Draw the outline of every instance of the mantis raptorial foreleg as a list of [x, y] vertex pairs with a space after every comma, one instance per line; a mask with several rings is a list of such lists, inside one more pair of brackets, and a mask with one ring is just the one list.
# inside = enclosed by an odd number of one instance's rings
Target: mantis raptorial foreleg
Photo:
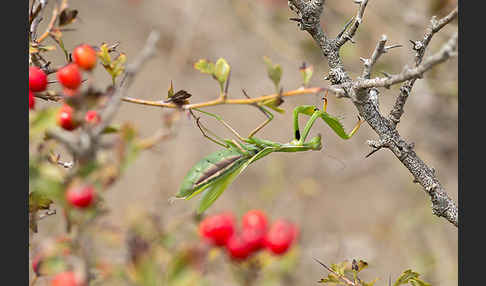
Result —
[[[349, 134], [345, 131], [343, 126], [337, 118], [332, 116], [325, 111], [327, 107], [327, 100], [324, 98], [323, 110], [320, 110], [314, 106], [308, 105], [299, 106], [294, 109], [294, 136], [296, 140], [300, 140], [300, 137], [304, 137], [304, 141], [307, 134], [306, 132], [305, 136], [301, 136], [299, 128], [298, 119], [299, 114], [307, 115], [312, 117], [316, 116], [322, 118], [326, 124], [328, 124], [335, 133], [343, 139], [348, 139], [352, 137], [357, 131], [362, 123], [363, 122], [358, 115], [358, 122]], [[306, 127], [311, 123], [311, 122], [307, 122]], [[310, 128], [312, 125], [309, 125], [309, 130]], [[315, 122], [312, 120], [312, 124]], [[304, 128], [304, 132], [306, 131]]]

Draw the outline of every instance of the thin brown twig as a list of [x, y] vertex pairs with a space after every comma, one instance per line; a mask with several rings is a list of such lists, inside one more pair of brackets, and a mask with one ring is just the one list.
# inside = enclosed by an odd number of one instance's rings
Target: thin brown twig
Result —
[[48, 37], [52, 30], [59, 15], [59, 10], [56, 2], [56, 5], [53, 10], [52, 13], [51, 19], [45, 32], [37, 39], [36, 40], [37, 43], [40, 43]]
[[171, 103], [166, 103], [162, 101], [155, 101], [145, 100], [128, 97], [125, 97], [121, 100], [128, 102], [144, 105], [154, 106], [166, 108], [181, 108], [185, 110], [190, 110], [190, 109], [206, 107], [225, 104], [239, 104], [241, 105], [257, 103], [276, 98], [280, 96], [285, 97], [300, 95], [312, 94], [316, 94], [324, 90], [329, 89], [338, 93], [342, 91], [338, 89], [325, 88], [317, 87], [312, 88], [303, 88], [290, 91], [280, 94], [277, 93], [248, 99], [224, 99], [220, 97], [214, 100], [198, 103], [182, 105], [178, 105]]

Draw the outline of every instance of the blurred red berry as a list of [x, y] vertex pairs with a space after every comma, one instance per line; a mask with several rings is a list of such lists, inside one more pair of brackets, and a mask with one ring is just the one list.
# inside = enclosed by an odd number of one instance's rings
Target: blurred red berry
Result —
[[80, 86], [81, 82], [81, 74], [77, 65], [73, 63], [71, 63], [61, 68], [57, 71], [57, 77], [60, 83], [65, 87], [71, 89], [76, 89]]
[[252, 228], [244, 228], [242, 232], [242, 237], [247, 243], [250, 247], [252, 252], [253, 251], [257, 251], [264, 247], [265, 232], [260, 229]]
[[86, 70], [90, 70], [96, 66], [97, 57], [96, 54], [95, 50], [90, 46], [86, 44], [82, 44], [82, 45], [77, 46], [74, 50], [72, 55], [73, 57], [74, 62], [81, 68]]
[[66, 104], [64, 104], [59, 111], [57, 115], [57, 124], [64, 129], [69, 131], [74, 130], [77, 126], [77, 125], [74, 120], [73, 115], [74, 115], [74, 111], [72, 107]]
[[29, 69], [29, 89], [33, 91], [34, 92], [40, 92], [45, 90], [47, 86], [47, 76], [44, 71], [43, 71], [39, 68], [35, 66], [30, 66]]
[[32, 267], [34, 272], [37, 276], [41, 276], [41, 273], [39, 272], [40, 268], [41, 260], [41, 255], [38, 255], [34, 257], [32, 261]]
[[74, 272], [70, 271], [65, 271], [67, 272], [62, 272], [57, 274], [51, 281], [51, 286], [78, 286], [82, 284], [78, 283]]
[[292, 224], [284, 220], [276, 220], [272, 225], [265, 236], [264, 241], [265, 247], [269, 250], [274, 254], [280, 255], [285, 253], [296, 239], [298, 234], [297, 228]]
[[257, 210], [250, 210], [243, 216], [242, 220], [243, 228], [246, 229], [248, 228], [253, 229], [257, 229], [263, 232], [265, 232], [268, 224], [266, 215], [263, 211]]
[[236, 234], [231, 237], [228, 240], [226, 244], [226, 249], [230, 257], [234, 260], [240, 261], [245, 259], [250, 256], [252, 252], [252, 248], [250, 244], [241, 236], [237, 234]]
[[68, 96], [69, 97], [76, 95], [78, 93], [78, 89], [63, 88], [63, 91], [64, 95]]
[[233, 216], [229, 213], [224, 213], [216, 215], [210, 216], [206, 218], [200, 223], [199, 230], [201, 236], [207, 239], [216, 245], [220, 246], [224, 245], [229, 238], [233, 235], [234, 231], [234, 220]]
[[35, 105], [35, 100], [33, 92], [29, 89], [29, 110], [34, 109]]
[[93, 187], [89, 185], [83, 185], [81, 186], [73, 186], [69, 188], [66, 192], [66, 200], [72, 205], [79, 208], [85, 208], [90, 206], [94, 200], [95, 192]]
[[85, 121], [90, 124], [96, 124], [100, 122], [101, 120], [101, 119], [97, 111], [93, 110], [89, 110], [91, 111], [87, 111], [85, 117]]

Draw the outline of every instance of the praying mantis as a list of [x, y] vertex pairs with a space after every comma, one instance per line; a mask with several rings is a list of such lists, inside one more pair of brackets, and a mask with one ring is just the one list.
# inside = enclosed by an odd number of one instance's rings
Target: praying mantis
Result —
[[[193, 109], [212, 117], [221, 123], [232, 133], [237, 137], [238, 141], [233, 139], [223, 139], [214, 134], [200, 123], [200, 118], [196, 116], [196, 123], [204, 137], [225, 148], [206, 156], [193, 166], [187, 173], [175, 198], [180, 198], [188, 200], [203, 192], [202, 196], [196, 211], [199, 215], [210, 207], [224, 191], [249, 165], [273, 152], [298, 152], [312, 150], [317, 151], [322, 149], [321, 138], [320, 134], [306, 142], [311, 128], [317, 119], [321, 118], [339, 136], [343, 139], [349, 139], [356, 133], [363, 121], [358, 117], [358, 121], [350, 133], [346, 133], [339, 119], [327, 113], [327, 100], [324, 96], [322, 110], [312, 105], [305, 105], [297, 106], [293, 111], [293, 117], [294, 139], [288, 143], [279, 143], [254, 137], [254, 135], [269, 123], [275, 117], [268, 109], [258, 104], [253, 104], [268, 118], [250, 133], [247, 138], [243, 137], [219, 116], [199, 109]], [[304, 127], [303, 132], [300, 132], [298, 119], [300, 114], [310, 116]], [[207, 134], [212, 134], [212, 137]]]

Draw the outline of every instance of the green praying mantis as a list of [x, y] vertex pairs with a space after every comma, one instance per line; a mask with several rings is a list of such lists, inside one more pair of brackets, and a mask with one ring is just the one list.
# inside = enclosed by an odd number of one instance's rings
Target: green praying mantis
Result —
[[[254, 104], [267, 118], [264, 122], [254, 129], [247, 138], [243, 137], [219, 116], [199, 109], [193, 109], [212, 117], [221, 123], [238, 138], [238, 141], [233, 139], [222, 139], [202, 125], [199, 117], [195, 117], [197, 126], [205, 137], [224, 148], [203, 158], [191, 168], [184, 178], [176, 198], [182, 198], [188, 200], [203, 192], [202, 196], [196, 211], [199, 215], [209, 208], [232, 182], [252, 163], [274, 152], [297, 152], [322, 149], [321, 138], [320, 134], [306, 142], [311, 128], [317, 119], [321, 118], [339, 136], [343, 139], [349, 139], [356, 133], [363, 121], [358, 117], [358, 122], [349, 134], [346, 133], [340, 121], [326, 112], [327, 106], [327, 100], [324, 96], [322, 110], [312, 105], [304, 105], [296, 107], [293, 112], [294, 139], [288, 143], [279, 143], [254, 137], [254, 135], [269, 123], [275, 117], [268, 109], [258, 104]], [[300, 132], [298, 119], [300, 114], [310, 116], [304, 127], [303, 132]]]

